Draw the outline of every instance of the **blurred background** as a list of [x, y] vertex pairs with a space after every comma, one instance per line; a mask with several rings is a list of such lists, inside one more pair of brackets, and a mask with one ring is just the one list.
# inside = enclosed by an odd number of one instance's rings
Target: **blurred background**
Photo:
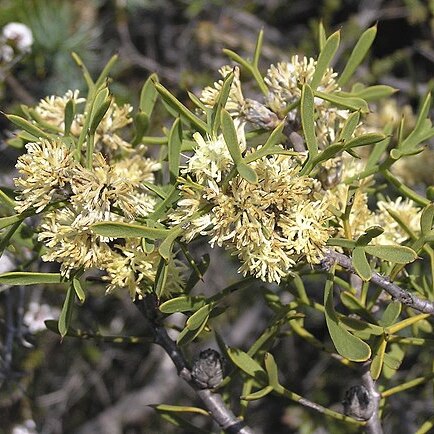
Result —
[[[157, 72], [161, 82], [188, 105], [187, 90], [196, 93], [219, 78], [218, 67], [230, 63], [221, 50], [226, 47], [244, 56], [251, 56], [259, 29], [264, 29], [263, 69], [294, 54], [316, 56], [318, 52], [317, 35], [318, 22], [322, 21], [328, 34], [342, 28], [342, 42], [334, 69], [340, 70], [361, 32], [378, 22], [378, 33], [371, 52], [358, 74], [365, 84], [388, 84], [400, 90], [397, 96], [398, 105], [416, 108], [420, 97], [434, 86], [434, 0], [246, 0], [242, 1], [206, 0], [0, 0], [0, 32], [11, 22], [24, 23], [31, 31], [33, 41], [30, 47], [19, 47], [16, 40], [2, 41], [14, 50], [0, 52], [0, 111], [7, 113], [20, 113], [20, 104], [32, 105], [47, 95], [62, 95], [69, 89], [86, 89], [81, 73], [70, 55], [71, 51], [77, 52], [94, 76], [98, 74], [112, 55], [117, 52], [121, 56], [111, 74], [113, 81], [111, 89], [119, 103], [130, 102], [136, 107], [142, 84], [152, 72]], [[64, 294], [39, 288], [2, 289], [0, 293], [0, 433], [26, 434], [95, 433], [121, 434], [188, 433], [163, 421], [146, 403], [198, 404], [192, 392], [177, 378], [175, 369], [158, 347], [134, 344], [123, 344], [67, 338], [61, 343], [58, 336], [44, 329], [43, 319], [57, 317]], [[338, 409], [351, 379], [342, 375], [338, 364], [290, 333], [289, 328], [273, 351], [282, 370], [281, 381], [295, 391], [313, 400]], [[110, 335], [144, 335], [147, 326], [125, 292], [103, 297], [103, 288], [90, 285], [85, 305], [78, 309], [73, 323], [87, 330], [97, 330]], [[347, 428], [292, 403], [270, 396], [251, 405], [247, 415], [256, 433], [346, 433]], [[264, 329], [271, 314], [260, 289], [252, 285], [248, 296], [234, 294], [226, 315], [220, 317], [215, 326], [228, 344], [246, 349]], [[432, 414], [432, 387], [426, 386], [391, 398], [385, 412], [386, 433], [410, 433]], [[211, 295], [236, 280], [236, 264], [221, 252], [197, 242], [195, 256], [211, 253], [211, 265], [202, 289]], [[21, 150], [8, 147], [5, 142], [14, 130], [4, 116], [0, 116], [0, 185], [11, 187], [15, 161]], [[416, 349], [410, 350], [395, 382], [419, 375], [413, 366], [429, 365], [431, 360], [420, 360]], [[201, 350], [214, 345], [210, 334], [186, 350], [189, 359]], [[310, 330], [319, 338], [328, 335], [322, 318], [313, 318]], [[156, 136], [166, 124], [163, 108], [159, 107], [153, 121], [153, 132]], [[207, 432], [216, 428], [198, 415], [190, 421]], [[3, 256], [0, 266], [2, 273], [14, 267], [13, 257]], [[240, 394], [239, 384], [232, 388], [235, 396]], [[180, 325], [179, 318], [173, 317], [173, 325]]]

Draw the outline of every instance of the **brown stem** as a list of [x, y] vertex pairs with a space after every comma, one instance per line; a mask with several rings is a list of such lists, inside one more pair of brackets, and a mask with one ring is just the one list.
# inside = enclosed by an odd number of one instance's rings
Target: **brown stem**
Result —
[[190, 369], [181, 351], [173, 340], [169, 336], [166, 329], [161, 324], [161, 317], [159, 313], [155, 296], [150, 294], [142, 300], [137, 300], [135, 303], [139, 310], [150, 323], [153, 329], [155, 338], [155, 342], [163, 348], [172, 360], [181, 378], [192, 387], [204, 404], [212, 417], [225, 432], [229, 434], [254, 434], [253, 430], [245, 424], [242, 420], [238, 419], [232, 411], [225, 404], [220, 394], [214, 392], [209, 389], [200, 389], [195, 382], [192, 377]]
[[[386, 277], [381, 275], [373, 270], [370, 281], [383, 289], [391, 295], [395, 299], [407, 306], [424, 313], [434, 314], [434, 303], [428, 300], [420, 298], [414, 294], [400, 287], [391, 281]], [[351, 273], [356, 273], [351, 260], [348, 256], [345, 255], [332, 250], [328, 250], [325, 255], [322, 261], [322, 266], [328, 271], [335, 262]]]

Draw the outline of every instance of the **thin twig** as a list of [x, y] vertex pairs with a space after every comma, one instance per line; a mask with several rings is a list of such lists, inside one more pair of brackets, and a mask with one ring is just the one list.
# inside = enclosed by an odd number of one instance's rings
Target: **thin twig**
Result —
[[177, 370], [180, 377], [193, 388], [197, 395], [203, 402], [211, 416], [226, 433], [231, 434], [254, 434], [253, 430], [249, 427], [230, 410], [224, 402], [220, 394], [214, 392], [209, 389], [200, 389], [193, 380], [190, 369], [182, 353], [174, 341], [170, 337], [167, 332], [166, 328], [161, 325], [161, 318], [159, 314], [155, 297], [149, 294], [145, 299], [136, 301], [135, 303], [139, 310], [150, 323], [153, 329], [155, 337], [155, 342], [163, 348], [172, 360]]
[[[414, 294], [402, 288], [390, 281], [387, 277], [383, 276], [373, 270], [370, 281], [383, 289], [395, 299], [407, 306], [424, 313], [434, 314], [434, 303], [428, 300], [420, 298]], [[329, 271], [333, 263], [336, 263], [351, 273], [356, 273], [351, 260], [348, 256], [345, 255], [329, 249], [325, 254], [325, 256], [322, 261], [322, 266]]]
[[380, 421], [379, 409], [380, 401], [381, 396], [377, 389], [376, 385], [372, 377], [370, 370], [370, 363], [366, 363], [364, 367], [365, 371], [362, 376], [362, 383], [366, 388], [373, 403], [374, 407], [374, 411], [372, 415], [365, 426], [366, 434], [383, 434], [382, 427]]

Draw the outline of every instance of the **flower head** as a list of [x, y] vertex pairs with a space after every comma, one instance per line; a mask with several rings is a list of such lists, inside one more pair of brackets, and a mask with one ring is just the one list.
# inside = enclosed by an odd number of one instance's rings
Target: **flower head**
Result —
[[21, 176], [14, 179], [16, 187], [20, 190], [20, 194], [17, 199], [16, 211], [20, 213], [31, 207], [35, 207], [37, 213], [41, 211], [51, 202], [65, 198], [68, 195], [69, 185], [72, 173], [76, 166], [73, 155], [63, 142], [56, 140], [51, 140], [41, 139], [41, 142], [29, 143], [26, 146], [27, 153], [19, 157], [16, 166]]

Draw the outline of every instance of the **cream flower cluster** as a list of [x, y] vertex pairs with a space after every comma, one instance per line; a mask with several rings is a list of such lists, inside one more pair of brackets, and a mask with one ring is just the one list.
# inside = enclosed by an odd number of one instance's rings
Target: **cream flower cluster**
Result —
[[[316, 62], [313, 58], [301, 57], [294, 55], [289, 62], [280, 62], [275, 65], [270, 65], [264, 80], [268, 90], [262, 102], [255, 99], [245, 98], [243, 92], [238, 69], [227, 65], [218, 70], [224, 79], [232, 71], [236, 71], [230, 90], [228, 99], [225, 107], [234, 119], [238, 119], [242, 123], [246, 122], [257, 128], [272, 129], [278, 125], [279, 121], [286, 117], [287, 121], [291, 122], [295, 130], [299, 129], [301, 124], [298, 106], [287, 112], [288, 107], [299, 100], [301, 96], [301, 85], [310, 84], [316, 68]], [[314, 100], [316, 115], [315, 124], [316, 134], [320, 148], [324, 148], [337, 139], [337, 133], [342, 127], [350, 113], [348, 110], [335, 108], [328, 102], [316, 96]], [[336, 80], [337, 73], [328, 67], [322, 78], [317, 90], [324, 93], [332, 93], [340, 90]], [[206, 87], [200, 95], [200, 99], [206, 107], [213, 107], [216, 103], [224, 80], [219, 80], [212, 86]]]
[[[394, 200], [388, 198], [377, 201], [375, 210], [371, 210], [368, 205], [368, 189], [373, 185], [373, 177], [368, 177], [360, 180], [352, 198], [351, 212], [349, 216], [348, 226], [350, 233], [346, 233], [340, 219], [336, 221], [338, 229], [337, 236], [348, 237], [355, 239], [364, 233], [366, 229], [372, 226], [381, 226], [385, 231], [380, 235], [372, 240], [372, 244], [383, 245], [398, 245], [409, 239], [410, 235], [402, 228], [397, 219], [409, 228], [415, 234], [420, 233], [420, 222], [421, 210], [413, 201], [399, 197]], [[342, 165], [340, 177], [341, 181], [327, 191], [329, 204], [340, 212], [344, 213], [349, 199], [350, 186], [342, 181], [354, 177], [364, 169], [364, 160], [356, 160], [348, 156], [340, 159]]]
[[[108, 291], [112, 291], [116, 288], [127, 288], [132, 297], [143, 294], [146, 289], [152, 287], [159, 261], [158, 253], [145, 253], [139, 238], [133, 238], [123, 243], [95, 234], [90, 228], [93, 223], [104, 221], [119, 221], [128, 222], [145, 217], [153, 211], [156, 201], [154, 195], [143, 183], [154, 183], [154, 173], [161, 168], [160, 163], [144, 155], [146, 150], [144, 146], [133, 147], [116, 133], [130, 123], [130, 106], [120, 107], [113, 103], [97, 129], [96, 146], [91, 167], [85, 167], [77, 156], [76, 150], [69, 147], [70, 140], [63, 140], [61, 133], [56, 140], [43, 139], [26, 145], [27, 153], [18, 158], [17, 168], [20, 176], [14, 180], [19, 192], [16, 208], [17, 213], [32, 211], [42, 214], [38, 239], [44, 246], [42, 260], [61, 263], [61, 274], [67, 277], [79, 270], [95, 268], [105, 271]], [[65, 108], [68, 101], [73, 100], [75, 104], [85, 103], [84, 99], [78, 97], [78, 91], [70, 92], [62, 97], [48, 97], [39, 104], [36, 111], [45, 122], [60, 129], [64, 127]], [[173, 263], [172, 273], [168, 280], [168, 287], [179, 290], [182, 279]], [[84, 114], [77, 113], [70, 130], [73, 135], [80, 136]]]
[[[257, 184], [250, 183], [238, 175], [234, 176], [226, 185], [224, 180], [234, 166], [227, 151], [223, 150], [224, 139], [196, 138], [198, 146], [185, 171], [186, 179], [181, 188], [182, 199], [178, 202], [178, 207], [170, 216], [173, 224], [181, 224], [184, 229], [184, 239], [189, 241], [199, 234], [208, 235], [211, 246], [222, 246], [238, 257], [241, 262], [240, 273], [253, 275], [267, 282], [280, 282], [281, 278], [289, 273], [291, 268], [302, 259], [312, 264], [318, 263], [322, 257], [326, 243], [331, 233], [328, 223], [331, 216], [323, 196], [319, 193], [320, 183], [312, 178], [300, 175], [300, 160], [291, 156], [277, 155], [262, 158], [249, 164], [257, 172], [258, 180]], [[215, 170], [197, 170], [214, 166]], [[221, 152], [212, 152], [220, 148]], [[200, 155], [204, 160], [198, 161]]]

